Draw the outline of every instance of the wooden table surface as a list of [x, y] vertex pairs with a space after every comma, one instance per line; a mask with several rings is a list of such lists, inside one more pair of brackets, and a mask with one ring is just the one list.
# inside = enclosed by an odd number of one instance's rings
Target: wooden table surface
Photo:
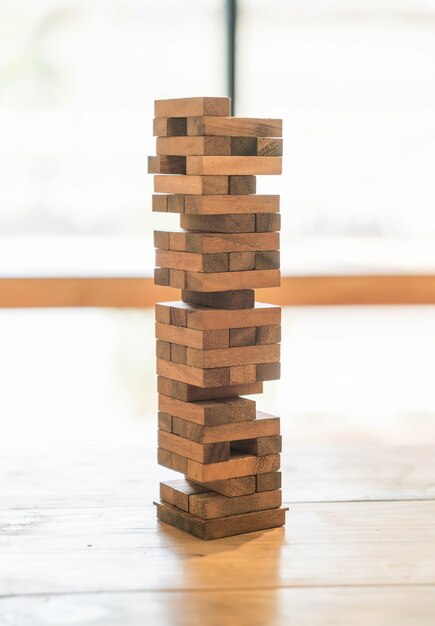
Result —
[[213, 625], [374, 625], [433, 625], [435, 621], [435, 447], [284, 445], [284, 498], [289, 507], [286, 527], [208, 542], [204, 542], [156, 521], [152, 501], [158, 491], [158, 480], [174, 474], [155, 465], [153, 436], [141, 447], [56, 447], [49, 449], [2, 451], [0, 463], [0, 626], [84, 625], [125, 626]]

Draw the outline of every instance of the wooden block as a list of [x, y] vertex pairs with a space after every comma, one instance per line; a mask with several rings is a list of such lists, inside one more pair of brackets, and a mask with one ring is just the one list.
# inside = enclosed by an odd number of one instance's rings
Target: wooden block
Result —
[[229, 184], [228, 176], [194, 176], [172, 175], [156, 175], [154, 178], [154, 191], [159, 193], [180, 194], [228, 194]]
[[[281, 325], [270, 325], [268, 326], [257, 326], [256, 331], [255, 343], [258, 345], [262, 345], [279, 343], [281, 340]], [[230, 347], [231, 345], [231, 329], [230, 331]]]
[[158, 428], [161, 430], [171, 433], [172, 431], [172, 416], [167, 414], [168, 413], [159, 412], [158, 415]]
[[261, 382], [249, 384], [231, 385], [220, 387], [215, 387], [201, 388], [191, 384], [185, 383], [162, 376], [158, 376], [158, 393], [187, 402], [194, 402], [202, 400], [218, 399], [223, 398], [233, 398], [237, 396], [255, 394], [263, 392], [263, 386]]
[[256, 232], [256, 218], [257, 214], [249, 214], [207, 215], [192, 215], [182, 214], [180, 217], [180, 224], [183, 229], [195, 231], [203, 231], [209, 233], [251, 233]]
[[148, 156], [148, 174], [186, 174], [186, 161], [185, 157], [179, 156]]
[[257, 155], [257, 137], [229, 137], [230, 141], [230, 154], [233, 156], [253, 156]]
[[256, 302], [253, 308], [237, 310], [223, 310], [219, 308], [209, 308], [190, 303], [177, 301], [173, 302], [157, 303], [155, 307], [156, 319], [159, 323], [169, 324], [201, 330], [223, 329], [279, 325], [281, 321], [281, 310], [279, 306]]
[[190, 98], [185, 98], [156, 100], [154, 104], [155, 118], [173, 118], [197, 116], [227, 116], [231, 115], [231, 99], [227, 97], [194, 97]]
[[256, 252], [244, 252], [233, 252], [229, 253], [228, 265], [230, 271], [237, 271], [254, 270], [256, 267]]
[[169, 269], [165, 268], [155, 268], [154, 271], [154, 282], [156, 285], [165, 286], [169, 286], [170, 282]]
[[187, 285], [186, 279], [187, 275], [185, 271], [171, 268], [169, 268], [169, 286], [179, 289], [186, 289]]
[[255, 303], [255, 292], [251, 289], [244, 289], [242, 290], [234, 290], [215, 292], [202, 292], [186, 290], [182, 290], [182, 298], [185, 302], [199, 305], [205, 307], [209, 307], [228, 310], [245, 310], [253, 308]]
[[280, 435], [270, 435], [272, 436], [259, 437], [237, 441], [231, 441], [231, 449], [237, 450], [244, 453], [259, 456], [271, 455], [280, 453], [282, 449], [282, 439]]
[[[199, 253], [183, 252], [161, 249], [156, 249], [156, 265], [162, 267], [181, 270], [210, 273], [213, 272], [225, 272], [229, 271], [229, 262], [228, 253], [205, 254]], [[251, 254], [255, 256], [256, 253], [240, 253], [243, 254]], [[254, 259], [254, 267], [255, 265], [255, 257]]]
[[187, 364], [187, 347], [183, 345], [172, 343], [170, 346], [170, 359], [164, 359], [166, 360], [170, 360], [177, 363]]
[[202, 493], [210, 493], [207, 487], [202, 486], [196, 483], [191, 482], [184, 479], [177, 479], [179, 480], [166, 481], [160, 483], [160, 499], [169, 504], [185, 511], [189, 511], [189, 500], [190, 496]]
[[[182, 420], [199, 426], [208, 427], [213, 427], [231, 423], [242, 423], [254, 421], [256, 417], [256, 405], [255, 401], [244, 398], [235, 397], [233, 398], [224, 398], [220, 400], [208, 400], [193, 402], [186, 402], [167, 396], [159, 394], [159, 411], [163, 412]], [[267, 432], [261, 431], [260, 434], [277, 434], [274, 432]], [[225, 441], [226, 439], [220, 438], [215, 441]], [[213, 443], [215, 440], [211, 440], [204, 443]], [[255, 431], [257, 434], [259, 427], [255, 427]], [[240, 429], [235, 431], [239, 433]], [[238, 440], [243, 437], [237, 437]]]
[[212, 215], [223, 214], [254, 213], [268, 213], [279, 212], [280, 204], [280, 199], [278, 195], [256, 195], [254, 193], [239, 196], [231, 195], [217, 195], [213, 196], [193, 195], [186, 195], [184, 198], [184, 212], [187, 214], [208, 214]]
[[164, 324], [156, 322], [156, 338], [171, 343], [179, 344], [199, 349], [213, 349], [229, 347], [230, 343], [229, 341], [230, 333], [230, 329], [202, 330], [190, 329], [168, 324]]
[[279, 213], [256, 213], [256, 232], [266, 232], [279, 231], [281, 227], [281, 217]]
[[236, 497], [227, 497], [214, 492], [205, 492], [196, 494], [192, 494], [189, 498], [189, 512], [194, 515], [203, 519], [214, 519], [258, 511], [263, 511], [280, 507], [282, 503], [282, 498], [281, 491], [269, 491]]
[[257, 412], [257, 419], [227, 423], [215, 426], [205, 426], [198, 423], [177, 417], [172, 418], [174, 424], [177, 419], [177, 433], [198, 443], [212, 443], [224, 441], [237, 442], [258, 438], [276, 436], [280, 434], [280, 418], [260, 412]]
[[256, 481], [256, 491], [258, 492], [271, 491], [281, 489], [281, 472], [272, 472], [270, 473], [259, 474], [255, 477]]
[[231, 138], [227, 137], [203, 136], [186, 136], [182, 137], [158, 137], [156, 144], [156, 155], [177, 155], [181, 156], [202, 155], [231, 155]]
[[276, 380], [280, 379], [280, 369], [281, 365], [277, 362], [271, 362], [269, 363], [262, 363], [256, 365], [256, 377], [257, 381], [263, 381]]
[[163, 249], [169, 250], [170, 246], [170, 233], [166, 231], [154, 231], [153, 236], [154, 234], [154, 247], [158, 248]]
[[169, 451], [158, 448], [158, 452], [157, 456], [158, 464], [168, 468], [172, 470], [172, 455]]
[[209, 369], [203, 369], [189, 366], [184, 364], [167, 361], [161, 359], [157, 359], [157, 375], [165, 377], [177, 381], [193, 385], [197, 387], [222, 387], [230, 385], [230, 374], [229, 367], [225, 367]]
[[239, 384], [256, 382], [256, 370], [255, 365], [248, 364], [240, 366], [230, 367], [230, 373], [229, 371], [230, 379], [230, 384]]
[[244, 234], [199, 233], [183, 231], [174, 231], [170, 232], [160, 231], [155, 231], [155, 243], [162, 242], [162, 246], [155, 246], [164, 249], [170, 249], [176, 251], [199, 253], [212, 253], [249, 252], [277, 250], [279, 246], [279, 233], [242, 233]]
[[230, 498], [247, 495], [255, 493], [256, 481], [254, 476], [247, 476], [245, 477], [239, 477], [216, 481], [212, 481], [203, 485], [206, 488]]
[[187, 120], [184, 116], [184, 118], [155, 118], [153, 121], [153, 135], [161, 137], [172, 136], [185, 136], [187, 133]]
[[173, 452], [171, 453], [172, 459], [172, 469], [175, 471], [185, 474], [187, 470], [187, 465], [188, 461], [186, 457], [177, 454]]
[[235, 328], [229, 330], [229, 343], [230, 347], [252, 346], [256, 345], [256, 327], [248, 327], [244, 328]]
[[203, 464], [207, 464], [226, 461], [230, 458], [230, 442], [223, 442], [207, 444], [201, 444], [185, 438], [176, 434], [170, 433], [159, 429], [158, 434], [158, 442], [159, 448], [167, 450], [171, 452]]
[[157, 340], [156, 345], [156, 354], [157, 358], [166, 360], [170, 360], [171, 356], [171, 345], [169, 342], [165, 341]]
[[277, 157], [282, 156], [283, 152], [283, 140], [279, 138], [265, 137], [258, 137], [257, 140], [256, 153], [258, 156]]
[[195, 368], [215, 368], [228, 367], [261, 363], [271, 363], [278, 362], [280, 358], [280, 344], [272, 344], [270, 345], [256, 345], [208, 350], [201, 350], [194, 348], [187, 348], [187, 364]]
[[288, 508], [277, 508], [231, 516], [223, 518], [204, 520], [200, 518], [164, 502], [155, 503], [157, 510], [157, 516], [159, 520], [187, 533], [191, 534], [203, 540], [210, 540], [215, 539], [283, 526], [285, 523], [285, 514]]
[[153, 195], [152, 198], [152, 211], [155, 212], [167, 212], [168, 210], [168, 196], [163, 194], [159, 195]]
[[282, 120], [276, 119], [245, 118], [237, 117], [224, 117], [210, 116], [196, 117], [190, 116], [187, 122], [187, 135], [206, 135], [229, 136], [239, 137], [243, 136], [260, 137], [282, 137]]
[[[280, 287], [280, 270], [267, 270], [237, 271], [222, 273], [223, 272], [209, 273], [205, 273], [185, 271], [185, 289], [191, 291], [212, 292], [221, 291], [223, 286], [228, 290], [239, 290], [272, 287]], [[180, 288], [179, 283], [175, 284], [170, 271], [170, 286]]]
[[230, 478], [253, 475], [263, 473], [267, 473], [279, 470], [280, 466], [280, 455], [258, 456], [232, 452], [230, 460], [217, 463], [204, 464], [190, 459], [187, 460], [186, 478], [202, 483]]
[[234, 156], [186, 156], [186, 174], [191, 175], [253, 175], [257, 174], [264, 175], [274, 175], [282, 173], [282, 157]]
[[279, 251], [272, 251], [260, 251], [255, 253], [255, 269], [259, 270], [266, 269], [280, 269], [280, 255]]
[[[228, 182], [228, 194], [240, 196], [256, 193], [256, 177], [251, 175], [230, 175]], [[196, 158], [195, 156], [190, 158]], [[187, 172], [187, 165], [186, 170]]]

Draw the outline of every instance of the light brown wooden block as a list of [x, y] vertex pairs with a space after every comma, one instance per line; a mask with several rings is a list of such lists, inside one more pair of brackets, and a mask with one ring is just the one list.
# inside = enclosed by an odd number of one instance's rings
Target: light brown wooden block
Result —
[[156, 265], [162, 267], [167, 267], [173, 269], [183, 270], [197, 272], [225, 272], [229, 271], [229, 259], [227, 253], [205, 254], [199, 253], [183, 252], [161, 249], [156, 249]]
[[156, 155], [178, 155], [182, 156], [199, 155], [231, 155], [231, 138], [227, 137], [201, 136], [186, 136], [184, 137], [158, 137], [156, 144]]
[[160, 521], [168, 524], [204, 540], [210, 540], [267, 529], [281, 526], [285, 524], [285, 512], [289, 509], [283, 508], [277, 508], [209, 520], [204, 520], [200, 518], [164, 502], [155, 503], [157, 510], [157, 516]]
[[187, 121], [187, 135], [206, 135], [229, 136], [239, 137], [243, 136], [262, 137], [282, 137], [282, 120], [276, 119], [245, 118], [235, 117], [228, 117], [204, 116], [202, 117], [191, 117]]
[[185, 136], [187, 133], [187, 120], [184, 116], [184, 118], [155, 118], [153, 121], [153, 136], [160, 136], [164, 137], [169, 136]]
[[187, 466], [188, 460], [186, 457], [179, 455], [176, 453], [172, 452], [171, 454], [172, 460], [172, 469], [175, 471], [185, 474], [187, 470]]
[[231, 252], [228, 259], [229, 271], [237, 271], [254, 270], [256, 267], [256, 252]]
[[256, 154], [259, 156], [277, 157], [282, 156], [283, 152], [283, 140], [279, 138], [265, 137], [258, 137], [257, 139]]
[[160, 430], [158, 432], [158, 442], [159, 448], [167, 450], [171, 452], [203, 464], [207, 464], [226, 461], [230, 458], [230, 446], [229, 442], [223, 442], [207, 444], [200, 444], [175, 434]]
[[[262, 345], [279, 343], [281, 340], [281, 325], [271, 325], [269, 326], [257, 326], [256, 331], [255, 343], [258, 345]], [[231, 333], [230, 335], [230, 346], [231, 344]]]
[[155, 212], [168, 212], [168, 196], [163, 194], [159, 194], [161, 195], [153, 195], [152, 198], [152, 211]]
[[268, 269], [280, 269], [280, 255], [279, 251], [270, 250], [272, 251], [259, 251], [255, 253], [255, 269], [259, 270]]
[[157, 358], [161, 359], [170, 360], [171, 354], [171, 345], [169, 342], [165, 341], [157, 340], [156, 345], [156, 354]]
[[280, 435], [280, 418], [257, 411], [257, 418], [247, 421], [239, 421], [213, 426], [205, 426], [198, 423], [177, 417], [172, 417], [174, 424], [177, 419], [177, 433], [198, 443], [213, 443], [223, 441], [237, 442], [241, 440]]
[[229, 498], [247, 495], [255, 493], [256, 481], [254, 476], [248, 476], [244, 477], [239, 477], [216, 481], [212, 481], [203, 485], [204, 487]]
[[208, 488], [200, 485], [196, 483], [190, 482], [184, 479], [177, 479], [179, 480], [166, 481], [160, 483], [160, 499], [182, 510], [187, 511], [189, 510], [189, 499], [192, 495], [209, 492]]
[[230, 329], [229, 334], [229, 343], [230, 347], [252, 346], [256, 345], [256, 327], [245, 327], [243, 328], [238, 328]]
[[169, 269], [165, 268], [155, 268], [154, 271], [154, 282], [156, 285], [165, 286], [169, 286], [170, 282]]
[[256, 382], [256, 369], [255, 365], [248, 364], [250, 365], [245, 365], [230, 367], [230, 373], [229, 371], [230, 379], [230, 384], [239, 384]]
[[172, 343], [179, 344], [199, 349], [213, 349], [229, 347], [229, 339], [230, 333], [229, 329], [206, 330], [206, 331], [180, 327], [168, 324], [164, 324], [156, 322], [156, 337], [161, 340]]
[[153, 194], [152, 199], [152, 210], [155, 212], [163, 212], [182, 213], [184, 210], [184, 194]]
[[211, 214], [209, 215], [224, 214], [253, 213], [267, 213], [278, 212], [280, 207], [280, 198], [276, 195], [263, 195], [247, 194], [242, 196], [228, 195], [205, 196], [199, 195], [186, 195], [184, 198], [184, 212], [187, 214]]
[[231, 99], [227, 97], [194, 97], [190, 98], [184, 98], [156, 100], [154, 104], [155, 118], [174, 118], [196, 116], [229, 116], [231, 113]]
[[[259, 234], [255, 233], [231, 234], [214, 233], [200, 233], [181, 231], [155, 231], [155, 246], [162, 249], [170, 249], [176, 251], [200, 253], [210, 253], [253, 252], [264, 250], [266, 251], [277, 250], [279, 246], [279, 233], [263, 233]], [[158, 243], [162, 245], [156, 245]]]
[[179, 289], [185, 289], [187, 286], [187, 282], [186, 280], [187, 274], [184, 270], [180, 270], [171, 268], [167, 268], [169, 269], [169, 286]]
[[168, 250], [170, 247], [170, 233], [166, 231], [154, 231], [153, 236], [154, 234], [154, 247]]
[[172, 469], [172, 455], [169, 451], [158, 448], [157, 455], [158, 464], [167, 468]]
[[183, 364], [157, 359], [157, 375], [203, 388], [206, 387], [219, 387], [231, 385], [229, 368], [225, 367], [209, 369], [204, 369], [193, 367]]
[[242, 290], [233, 290], [214, 292], [203, 292], [188, 290], [182, 290], [182, 298], [185, 302], [203, 306], [228, 310], [238, 310], [243, 309], [245, 310], [253, 308], [255, 303], [255, 292], [251, 289], [244, 289]]
[[162, 412], [158, 412], [158, 428], [161, 430], [171, 433], [172, 431], [172, 416]]
[[148, 156], [148, 174], [186, 174], [186, 161], [185, 157], [177, 156]]
[[230, 385], [222, 387], [215, 387], [201, 388], [194, 385], [172, 379], [162, 376], [158, 376], [158, 393], [187, 402], [194, 402], [204, 400], [212, 400], [224, 398], [233, 398], [237, 396], [251, 395], [252, 394], [263, 393], [263, 384], [260, 382], [250, 384]]
[[196, 494], [192, 494], [189, 498], [189, 509], [190, 513], [204, 519], [214, 519], [258, 511], [263, 511], [280, 507], [282, 503], [282, 498], [281, 491], [268, 491], [260, 493], [255, 493], [250, 495], [235, 497], [227, 497], [214, 492], [205, 492]]
[[281, 157], [270, 157], [228, 156], [186, 156], [186, 174], [191, 175], [248, 175], [252, 174], [273, 175], [282, 173], [282, 161]]
[[[232, 398], [224, 398], [220, 400], [209, 400], [193, 402], [186, 402], [167, 396], [159, 394], [159, 411], [163, 412], [193, 424], [205, 427], [211, 427], [218, 426], [229, 423], [242, 423], [255, 421], [256, 413], [256, 405], [255, 401], [249, 399], [236, 397]], [[275, 432], [262, 432], [259, 434], [275, 434]], [[225, 441], [225, 439], [217, 439], [216, 441]], [[215, 442], [211, 440], [206, 443], [212, 443]], [[258, 426], [254, 432], [258, 432]]]
[[273, 344], [269, 345], [257, 345], [227, 348], [208, 350], [200, 350], [193, 348], [187, 348], [187, 364], [197, 368], [215, 368], [254, 364], [261, 363], [269, 363], [278, 362], [280, 358], [280, 344]]
[[183, 345], [172, 343], [170, 346], [170, 359], [164, 359], [166, 360], [170, 360], [177, 363], [187, 364], [187, 347]]
[[[280, 270], [270, 270], [236, 271], [224, 273], [205, 273], [185, 271], [185, 289], [195, 291], [208, 292], [221, 291], [223, 287], [229, 290], [238, 290], [258, 288], [275, 287], [280, 286]], [[172, 279], [172, 276], [170, 272], [170, 285], [179, 288]]]
[[237, 441], [233, 441], [231, 444], [231, 448], [247, 454], [252, 454], [258, 456], [262, 456], [276, 454], [280, 453], [282, 449], [282, 439], [280, 435], [273, 435], [271, 436], [259, 437]]
[[216, 308], [207, 308], [193, 304], [178, 301], [174, 302], [157, 303], [155, 308], [157, 321], [166, 324], [170, 323], [179, 326], [202, 330], [222, 329], [279, 325], [281, 321], [281, 307], [274, 305], [256, 302], [253, 308], [240, 310], [223, 310]]
[[230, 460], [217, 463], [203, 464], [190, 459], [187, 460], [186, 478], [203, 483], [216, 480], [273, 472], [279, 470], [280, 466], [280, 458], [279, 454], [267, 456], [256, 456], [236, 453], [232, 453]]
[[228, 176], [220, 176], [216, 175], [204, 176], [163, 175], [162, 175], [156, 175], [154, 178], [154, 191], [159, 193], [180, 194], [224, 194], [228, 193], [229, 185]]
[[270, 473], [259, 474], [255, 477], [256, 481], [256, 491], [258, 492], [271, 491], [281, 489], [281, 472], [272, 472]]
[[280, 377], [280, 370], [281, 364], [278, 362], [271, 362], [269, 363], [262, 363], [256, 365], [256, 377], [257, 381], [261, 381], [278, 380]]

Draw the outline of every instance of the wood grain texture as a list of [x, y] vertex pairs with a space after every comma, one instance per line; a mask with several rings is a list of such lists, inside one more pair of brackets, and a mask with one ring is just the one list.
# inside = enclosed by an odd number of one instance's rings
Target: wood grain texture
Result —
[[193, 460], [187, 459], [186, 478], [195, 481], [202, 483], [229, 478], [248, 476], [257, 474], [274, 472], [280, 469], [280, 454], [265, 456], [257, 456], [241, 453], [233, 452], [230, 460], [218, 463], [203, 464]]
[[230, 270], [228, 253], [221, 253], [209, 254], [173, 251], [174, 250], [156, 249], [156, 265], [161, 267], [196, 272], [226, 272]]
[[[160, 394], [158, 402], [159, 410], [170, 415], [189, 422], [196, 425], [207, 427], [213, 427], [230, 423], [237, 423], [255, 420], [256, 416], [256, 405], [255, 401], [249, 399], [236, 397], [230, 398], [224, 398], [220, 400], [211, 400], [191, 402], [180, 401], [180, 400]], [[223, 439], [216, 440], [222, 441]]]
[[213, 196], [199, 196], [185, 195], [184, 200], [184, 212], [187, 214], [209, 214], [213, 215], [220, 214], [259, 213], [265, 212], [266, 213], [278, 212], [280, 207], [280, 198], [276, 195], [265, 195], [249, 194], [240, 196], [229, 195]]
[[258, 456], [263, 456], [282, 453], [282, 439], [280, 435], [273, 435], [269, 436], [263, 436], [250, 439], [246, 439], [239, 441], [231, 442], [231, 448], [247, 454], [252, 454]]
[[156, 136], [166, 137], [169, 136], [185, 136], [187, 133], [187, 120], [184, 116], [184, 118], [155, 118], [153, 121], [153, 135]]
[[172, 343], [180, 344], [194, 348], [201, 349], [213, 349], [230, 347], [230, 329], [204, 330], [199, 330], [181, 327], [173, 325], [156, 322], [156, 337], [161, 340]]
[[278, 175], [282, 173], [282, 161], [281, 157], [270, 157], [228, 156], [186, 156], [186, 174], [191, 175], [246, 175], [250, 174], [271, 175]]
[[[222, 287], [228, 290], [238, 290], [271, 287], [276, 287], [280, 285], [280, 271], [273, 268], [273, 270], [234, 271], [230, 272], [204, 273], [188, 271], [185, 272], [185, 289], [194, 291], [209, 292], [222, 291]], [[170, 276], [170, 286], [178, 286], [175, 283]]]
[[279, 213], [258, 213], [250, 214], [203, 215], [181, 214], [180, 219], [180, 224], [183, 229], [194, 231], [200, 231], [214, 233], [235, 233], [272, 232], [279, 231], [281, 223]]
[[240, 137], [238, 136], [265, 137], [282, 137], [282, 120], [276, 119], [245, 118], [237, 117], [221, 117], [205, 116], [203, 117], [192, 117], [187, 120], [187, 131], [188, 135], [208, 135], [229, 136]]
[[198, 116], [229, 116], [231, 111], [231, 99], [226, 97], [194, 97], [190, 98], [184, 98], [155, 100], [154, 105], [155, 118], [162, 118]]
[[199, 350], [195, 348], [187, 348], [187, 364], [194, 367], [207, 368], [221, 367], [262, 363], [267, 363], [278, 362], [280, 358], [280, 344], [270, 344], [272, 345], [247, 346], [224, 348], [209, 350]]
[[158, 444], [159, 448], [164, 449], [201, 463], [206, 464], [224, 461], [228, 461], [230, 457], [230, 447], [229, 442], [222, 442], [206, 444], [201, 444], [172, 433], [162, 430], [158, 430]]
[[203, 519], [214, 519], [258, 511], [279, 508], [282, 503], [282, 496], [281, 491], [267, 491], [244, 496], [232, 497], [227, 497], [215, 492], [205, 492], [192, 495], [189, 499], [189, 512], [194, 515]]
[[275, 232], [269, 233], [246, 233], [240, 234], [204, 233], [200, 233], [181, 231], [154, 231], [154, 243], [157, 248], [189, 252], [203, 253], [242, 252], [250, 251], [275, 250], [279, 249], [279, 233]]
[[231, 155], [231, 141], [229, 137], [215, 137], [211, 136], [203, 137], [158, 137], [156, 144], [156, 155], [177, 155], [181, 156], [200, 155]]
[[241, 384], [227, 385], [220, 387], [209, 387], [203, 388], [184, 382], [162, 376], [158, 376], [158, 393], [187, 402], [195, 402], [201, 400], [205, 400], [227, 398], [232, 398], [240, 396], [263, 393], [263, 386], [261, 382], [249, 384]]
[[244, 289], [209, 292], [204, 292], [193, 290], [184, 289], [181, 295], [184, 302], [214, 309], [235, 310], [244, 310], [253, 309], [255, 302], [255, 292], [251, 289]]
[[194, 176], [172, 175], [154, 175], [154, 191], [158, 193], [179, 194], [226, 194], [229, 190], [229, 176]]
[[186, 161], [184, 157], [176, 156], [148, 156], [148, 174], [186, 174]]

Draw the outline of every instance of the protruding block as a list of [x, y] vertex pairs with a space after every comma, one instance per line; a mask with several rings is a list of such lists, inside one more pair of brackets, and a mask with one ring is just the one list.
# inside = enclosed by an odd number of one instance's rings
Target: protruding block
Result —
[[[255, 421], [256, 413], [256, 405], [255, 401], [249, 399], [237, 397], [224, 398], [217, 400], [209, 400], [190, 402], [182, 401], [172, 397], [159, 394], [159, 411], [166, 413], [175, 418], [184, 420], [202, 427], [216, 427], [224, 424], [237, 423], [241, 423]], [[234, 439], [242, 438], [241, 436]], [[224, 439], [216, 439], [221, 441]]]
[[238, 156], [186, 156], [186, 173], [189, 175], [255, 175], [276, 175], [282, 173], [282, 157]]
[[231, 99], [227, 97], [193, 97], [191, 98], [183, 98], [156, 100], [154, 110], [156, 118], [179, 118], [195, 116], [229, 116], [231, 113]]
[[280, 469], [280, 455], [258, 456], [233, 452], [230, 460], [217, 463], [204, 464], [188, 459], [187, 462], [186, 478], [203, 483], [216, 480], [274, 472]]
[[227, 385], [220, 387], [209, 387], [203, 388], [163, 376], [158, 376], [158, 393], [187, 402], [194, 402], [200, 400], [205, 400], [227, 398], [233, 398], [237, 396], [241, 396], [255, 394], [261, 394], [263, 391], [263, 386], [261, 382], [246, 384], [241, 384]]
[[186, 161], [185, 157], [175, 156], [148, 156], [148, 173], [153, 174], [186, 174]]
[[230, 117], [205, 116], [187, 119], [187, 131], [188, 135], [206, 135], [229, 136], [239, 137], [240, 136], [263, 137], [282, 137], [282, 120], [278, 119], [245, 118], [235, 117]]
[[242, 289], [240, 290], [234, 290], [211, 292], [204, 292], [188, 290], [182, 290], [182, 298], [184, 302], [207, 307], [229, 310], [249, 309], [254, 307], [255, 299], [255, 292], [251, 289]]
[[280, 213], [260, 213], [250, 214], [201, 215], [180, 214], [180, 224], [183, 229], [194, 231], [201, 231], [211, 233], [243, 233], [266, 232], [280, 231]]

